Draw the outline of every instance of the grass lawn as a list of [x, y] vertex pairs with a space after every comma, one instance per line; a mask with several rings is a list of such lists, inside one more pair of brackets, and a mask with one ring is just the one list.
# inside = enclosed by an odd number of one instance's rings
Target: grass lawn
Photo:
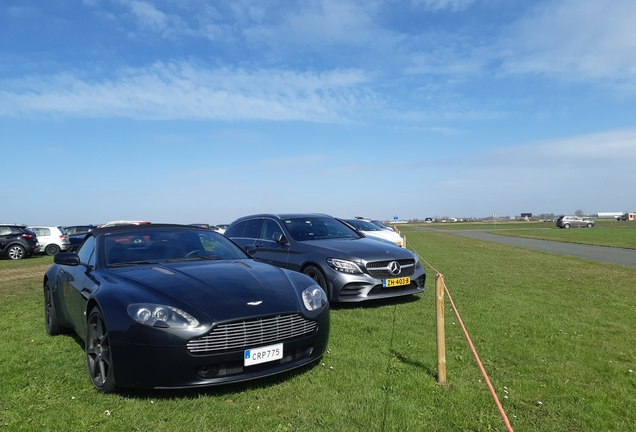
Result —
[[[51, 260], [48, 256], [16, 262], [0, 260], [0, 430], [107, 430], [312, 431], [316, 430], [355, 431], [473, 431], [506, 430], [447, 301], [446, 305], [447, 387], [437, 384], [435, 330], [434, 275], [430, 270], [426, 293], [404, 299], [335, 307], [332, 311], [332, 330], [328, 352], [321, 363], [270, 379], [203, 390], [124, 392], [113, 395], [101, 395], [90, 386], [80, 340], [70, 336], [49, 337], [44, 330], [41, 285], [42, 273]], [[433, 232], [417, 231], [406, 233], [409, 244], [442, 273], [515, 431], [626, 431], [636, 423], [636, 346], [636, 299], [633, 292], [636, 270]]]
[[409, 225], [404, 225], [399, 227], [401, 233], [405, 234], [425, 228], [431, 228], [451, 230], [467, 230], [484, 229], [496, 234], [510, 236], [584, 244], [632, 249], [636, 249], [636, 222], [621, 222], [605, 220], [598, 220], [594, 228], [580, 228], [560, 229], [556, 227], [554, 223], [530, 222], [510, 222], [493, 224], [475, 223], [445, 223]]

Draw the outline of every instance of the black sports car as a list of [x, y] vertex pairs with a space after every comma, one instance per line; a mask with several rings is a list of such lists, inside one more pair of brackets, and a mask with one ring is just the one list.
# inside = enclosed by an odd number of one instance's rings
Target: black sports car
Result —
[[72, 329], [84, 340], [89, 376], [94, 386], [103, 393], [113, 392], [118, 388], [177, 388], [213, 385], [248, 380], [283, 372], [319, 360], [325, 351], [330, 327], [329, 308], [325, 293], [312, 279], [302, 274], [255, 261], [230, 240], [213, 231], [185, 225], [148, 224], [99, 228], [89, 233], [77, 253], [58, 253], [44, 278], [44, 299], [46, 330], [51, 336]]

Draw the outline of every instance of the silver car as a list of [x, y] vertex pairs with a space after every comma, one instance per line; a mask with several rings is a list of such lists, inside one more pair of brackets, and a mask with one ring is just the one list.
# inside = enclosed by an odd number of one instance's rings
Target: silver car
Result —
[[309, 275], [323, 288], [331, 302], [357, 302], [373, 299], [409, 295], [423, 292], [426, 276], [417, 254], [387, 242], [368, 239], [337, 219], [327, 215], [317, 214], [261, 214], [241, 218], [230, 224], [225, 234], [258, 260]]
[[28, 228], [32, 230], [36, 234], [39, 245], [35, 252], [38, 253], [44, 253], [47, 255], [54, 255], [62, 251], [69, 251], [71, 248], [71, 243], [69, 237], [62, 227], [38, 226], [29, 226]]
[[560, 228], [580, 227], [584, 227], [591, 228], [595, 226], [595, 222], [587, 218], [576, 216], [559, 216], [556, 222], [556, 226]]

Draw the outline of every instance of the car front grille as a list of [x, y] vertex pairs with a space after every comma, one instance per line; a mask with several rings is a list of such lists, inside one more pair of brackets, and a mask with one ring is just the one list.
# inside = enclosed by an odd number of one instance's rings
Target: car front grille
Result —
[[297, 314], [281, 315], [268, 318], [224, 324], [218, 326], [205, 336], [187, 342], [187, 348], [190, 353], [202, 355], [220, 351], [245, 348], [252, 348], [314, 333], [318, 327], [316, 322], [308, 320]]
[[198, 366], [195, 370], [197, 377], [201, 379], [210, 379], [227, 377], [244, 373], [244, 372], [253, 373], [274, 369], [291, 362], [297, 362], [307, 358], [313, 353], [313, 345], [309, 345], [289, 350], [284, 350], [284, 358], [274, 361], [246, 367], [242, 361], [232, 361], [225, 363], [217, 363], [208, 365]]
[[[379, 279], [395, 278], [409, 276], [414, 273], [415, 265], [415, 259], [403, 259], [401, 260], [387, 260], [371, 262], [367, 263], [366, 266], [369, 273], [372, 277]], [[396, 275], [389, 272], [389, 264], [394, 261], [397, 261], [401, 268], [400, 273]]]

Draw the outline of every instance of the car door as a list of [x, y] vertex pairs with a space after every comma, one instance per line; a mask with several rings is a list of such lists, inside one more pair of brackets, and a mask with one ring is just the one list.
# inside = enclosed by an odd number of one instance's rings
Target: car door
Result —
[[279, 243], [275, 240], [275, 235], [279, 234], [282, 235], [284, 231], [274, 219], [265, 218], [262, 223], [258, 237], [254, 240], [255, 252], [251, 255], [256, 259], [280, 267], [287, 268], [288, 264], [289, 246], [289, 242]]
[[0, 227], [0, 252], [4, 252], [6, 246], [11, 239], [12, 229], [9, 227]]
[[91, 274], [94, 268], [95, 260], [95, 241], [94, 237], [89, 237], [78, 252], [80, 260], [80, 265], [74, 266], [65, 266], [60, 273], [60, 281], [66, 309], [67, 317], [75, 329], [77, 333], [81, 335], [85, 334], [86, 328], [86, 317], [84, 314], [89, 296], [98, 288]]

